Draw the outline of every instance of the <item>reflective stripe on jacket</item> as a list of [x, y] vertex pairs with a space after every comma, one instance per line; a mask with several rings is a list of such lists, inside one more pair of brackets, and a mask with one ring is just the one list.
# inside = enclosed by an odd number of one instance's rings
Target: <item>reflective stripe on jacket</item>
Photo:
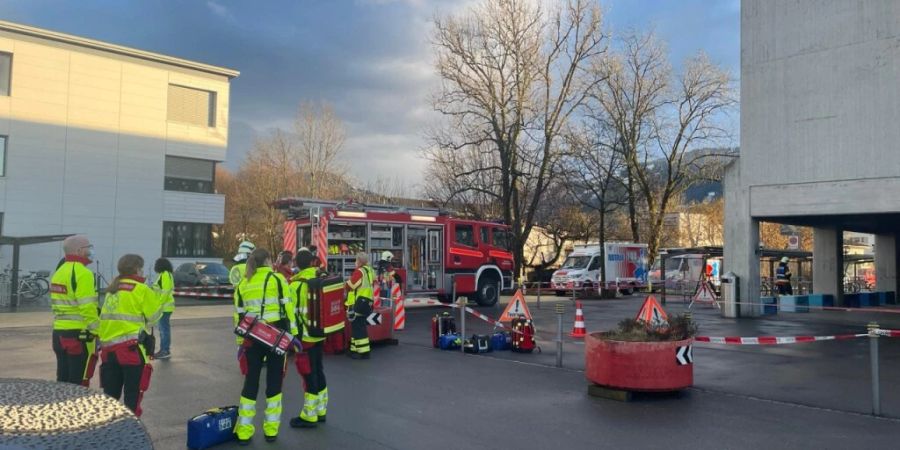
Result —
[[106, 295], [100, 315], [100, 324], [98, 331], [101, 347], [123, 342], [130, 339], [137, 339], [141, 331], [154, 325], [162, 316], [160, 298], [154, 290], [136, 279], [130, 278], [120, 278], [117, 292]]
[[361, 297], [367, 298], [373, 301], [373, 282], [375, 275], [371, 267], [367, 265], [365, 265], [357, 269], [361, 274], [360, 281], [356, 285], [348, 280], [348, 286], [349, 290], [345, 304], [347, 306], [351, 306], [355, 304], [356, 298]]
[[51, 306], [54, 316], [53, 329], [58, 330], [95, 330], [99, 324], [97, 293], [95, 286], [94, 274], [81, 261], [69, 260], [74, 258], [68, 257], [66, 262], [57, 269], [52, 278], [50, 288]]

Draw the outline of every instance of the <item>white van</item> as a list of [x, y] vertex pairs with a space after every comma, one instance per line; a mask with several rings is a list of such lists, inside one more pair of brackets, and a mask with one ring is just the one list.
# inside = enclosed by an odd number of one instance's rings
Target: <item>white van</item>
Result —
[[[617, 243], [606, 243], [606, 274], [605, 279], [608, 289], [618, 288], [623, 294], [627, 295], [646, 286], [648, 273], [647, 266], [647, 244]], [[554, 272], [551, 278], [551, 288], [555, 290], [557, 296], [564, 296], [573, 289], [580, 290], [599, 290], [600, 285], [601, 249], [600, 245], [575, 245], [573, 252], [569, 254], [560, 269]]]

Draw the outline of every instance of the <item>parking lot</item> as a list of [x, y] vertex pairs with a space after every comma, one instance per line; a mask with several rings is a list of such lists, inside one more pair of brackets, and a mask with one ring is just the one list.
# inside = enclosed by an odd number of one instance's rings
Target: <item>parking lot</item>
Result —
[[[400, 345], [376, 347], [371, 361], [354, 361], [342, 356], [328, 356], [325, 361], [331, 400], [328, 423], [315, 430], [293, 430], [286, 426], [287, 419], [299, 411], [302, 396], [300, 379], [290, 366], [285, 383], [285, 424], [277, 444], [267, 444], [258, 437], [251, 448], [465, 448], [634, 447], [707, 448], [852, 448], [895, 445], [900, 422], [900, 391], [895, 374], [900, 368], [900, 340], [881, 339], [883, 419], [865, 415], [870, 409], [868, 345], [865, 339], [768, 347], [695, 345], [695, 387], [677, 396], [645, 396], [630, 404], [588, 397], [583, 372], [582, 342], [565, 337], [563, 369], [554, 368], [556, 321], [554, 302], [565, 303], [564, 334], [570, 332], [575, 312], [569, 300], [544, 297], [540, 310], [531, 296], [528, 303], [535, 318], [542, 352], [533, 354], [500, 352], [472, 356], [430, 348], [430, 319], [441, 307], [407, 309], [407, 329], [399, 333]], [[236, 403], [241, 380], [235, 360], [229, 305], [223, 301], [180, 301], [174, 319], [173, 359], [156, 362], [152, 387], [146, 395], [143, 420], [158, 450], [184, 448], [186, 420], [207, 408]], [[764, 319], [722, 319], [713, 308], [699, 308], [694, 311], [702, 335], [796, 335], [859, 332], [872, 317], [861, 313], [784, 314]], [[43, 326], [40, 312], [0, 315], [1, 360], [0, 377], [53, 378], [54, 361], [49, 350], [49, 314]], [[588, 332], [604, 329], [636, 313], [643, 298], [637, 296], [624, 299], [583, 301]], [[493, 327], [470, 316], [467, 320], [467, 333], [488, 333]], [[900, 328], [893, 315], [879, 315], [885, 327]], [[497, 318], [502, 308], [478, 308], [485, 314]], [[670, 300], [666, 310], [678, 313], [684, 305]]]

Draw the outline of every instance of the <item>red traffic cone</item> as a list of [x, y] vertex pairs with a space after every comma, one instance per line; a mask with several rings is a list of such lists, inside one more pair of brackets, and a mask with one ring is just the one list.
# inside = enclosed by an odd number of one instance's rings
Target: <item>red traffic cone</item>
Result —
[[570, 337], [580, 338], [584, 338], [586, 336], [586, 332], [581, 302], [577, 300], [576, 305], [576, 315], [573, 329], [571, 333], [570, 332]]

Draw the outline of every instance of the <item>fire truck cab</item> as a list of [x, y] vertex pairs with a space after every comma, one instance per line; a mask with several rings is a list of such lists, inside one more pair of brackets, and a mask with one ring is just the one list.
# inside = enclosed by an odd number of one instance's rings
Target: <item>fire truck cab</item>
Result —
[[327, 271], [348, 278], [355, 268], [355, 257], [358, 252], [368, 253], [371, 266], [375, 268], [386, 250], [394, 256], [391, 262], [403, 281], [402, 289], [407, 297], [433, 295], [444, 301], [451, 301], [454, 278], [456, 283], [456, 295], [471, 298], [484, 306], [496, 305], [501, 291], [513, 288], [513, 256], [510, 251], [511, 235], [507, 225], [490, 222], [454, 218], [441, 209], [337, 202], [300, 198], [285, 198], [273, 202], [273, 206], [285, 213], [283, 249], [294, 252], [303, 247], [315, 246], [320, 260], [327, 262]]

